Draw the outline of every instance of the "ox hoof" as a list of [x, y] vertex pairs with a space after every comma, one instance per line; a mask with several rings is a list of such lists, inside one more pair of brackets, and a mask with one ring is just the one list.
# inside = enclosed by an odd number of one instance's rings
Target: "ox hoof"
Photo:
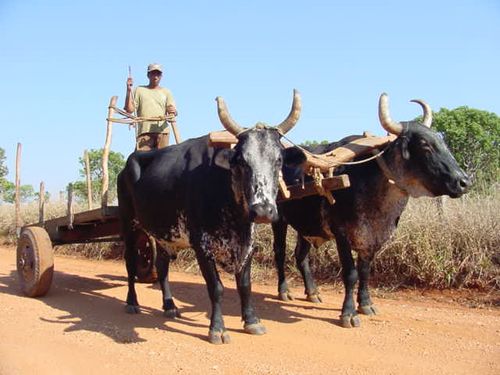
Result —
[[244, 327], [244, 331], [247, 333], [254, 335], [263, 335], [267, 332], [265, 326], [259, 322], [260, 323], [245, 324]]
[[165, 309], [163, 313], [163, 316], [168, 319], [170, 319], [181, 318], [181, 314], [177, 308], [173, 308], [171, 309]]
[[358, 312], [365, 315], [378, 315], [379, 312], [377, 308], [373, 305], [366, 305], [364, 306], [359, 306], [358, 308]]
[[208, 339], [211, 344], [219, 345], [222, 344], [229, 344], [231, 340], [229, 335], [226, 330], [222, 332], [220, 331], [214, 331], [210, 330]]
[[321, 297], [319, 293], [315, 293], [313, 294], [308, 294], [307, 297], [307, 301], [314, 303], [321, 303], [323, 302]]
[[125, 307], [125, 309], [126, 313], [131, 314], [136, 314], [140, 313], [140, 307], [137, 305], [131, 305], [127, 304]]
[[284, 301], [293, 301], [294, 299], [294, 298], [291, 292], [287, 290], [287, 291], [279, 293], [279, 300]]
[[360, 320], [358, 316], [356, 315], [347, 315], [345, 316], [341, 316], [341, 326], [344, 328], [356, 328], [360, 326]]

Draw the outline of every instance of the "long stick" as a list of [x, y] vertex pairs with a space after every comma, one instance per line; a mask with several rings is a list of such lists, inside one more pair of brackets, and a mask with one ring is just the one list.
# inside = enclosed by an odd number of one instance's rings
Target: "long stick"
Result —
[[179, 131], [177, 127], [176, 120], [170, 122], [174, 135], [175, 139], [175, 140], [177, 144], [181, 143], [181, 140]]
[[73, 201], [73, 184], [69, 182], [68, 187], [68, 194], [67, 211], [68, 229], [73, 229], [74, 214]]
[[92, 188], [91, 184], [90, 167], [88, 151], [86, 150], [85, 149], [84, 154], [85, 169], [86, 175], [87, 192], [88, 204], [88, 209], [91, 210], [92, 208]]
[[112, 121], [108, 120], [112, 118], [114, 111], [113, 107], [115, 107], [118, 98], [117, 96], [113, 96], [110, 101], [108, 109], [106, 138], [104, 147], [103, 151], [102, 162], [102, 172], [103, 170], [102, 183], [101, 208], [105, 209], [108, 204], [108, 191], [109, 185], [108, 164], [109, 152], [111, 143], [112, 131]]
[[20, 212], [20, 171], [21, 155], [22, 147], [21, 143], [17, 144], [16, 162], [16, 166], [15, 189], [15, 216], [16, 228], [16, 232], [18, 236], [20, 235], [21, 225], [22, 225], [21, 221]]
[[44, 182], [42, 181], [40, 182], [39, 199], [39, 223], [44, 224], [45, 203], [45, 191]]

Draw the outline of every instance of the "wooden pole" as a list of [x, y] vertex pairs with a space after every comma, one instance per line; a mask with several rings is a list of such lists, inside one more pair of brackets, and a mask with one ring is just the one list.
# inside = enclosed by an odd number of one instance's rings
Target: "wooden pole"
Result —
[[69, 182], [68, 189], [68, 194], [67, 211], [68, 225], [68, 229], [73, 229], [74, 212], [73, 209], [73, 184]]
[[108, 109], [106, 138], [104, 147], [103, 151], [102, 162], [102, 169], [103, 173], [102, 180], [101, 208], [105, 209], [107, 207], [108, 203], [109, 175], [108, 172], [108, 164], [109, 152], [111, 143], [112, 129], [112, 121], [110, 121], [114, 113], [113, 107], [115, 107], [118, 98], [117, 96], [113, 96], [110, 101]]
[[88, 209], [91, 210], [92, 208], [92, 188], [91, 184], [90, 165], [88, 151], [86, 150], [85, 149], [84, 154], [85, 169], [86, 175], [87, 193], [88, 205]]
[[39, 199], [39, 223], [44, 224], [45, 201], [45, 191], [44, 182], [42, 181], [40, 182]]
[[177, 144], [181, 143], [181, 140], [179, 131], [177, 127], [176, 121], [174, 120], [175, 121], [171, 121], [171, 125], [174, 135], [176, 143]]
[[15, 189], [15, 217], [16, 229], [16, 233], [19, 237], [22, 224], [20, 214], [20, 171], [21, 155], [22, 147], [21, 143], [17, 144], [16, 162], [16, 166]]

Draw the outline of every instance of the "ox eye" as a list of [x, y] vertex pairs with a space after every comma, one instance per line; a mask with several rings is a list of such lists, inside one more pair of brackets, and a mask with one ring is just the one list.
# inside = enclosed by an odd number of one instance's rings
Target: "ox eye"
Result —
[[426, 153], [430, 153], [432, 152], [432, 148], [425, 140], [421, 140], [420, 143], [422, 150]]

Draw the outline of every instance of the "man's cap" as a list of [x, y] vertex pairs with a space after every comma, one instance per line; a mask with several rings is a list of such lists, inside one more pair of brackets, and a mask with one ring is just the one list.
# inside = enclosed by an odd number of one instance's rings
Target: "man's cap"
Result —
[[164, 72], [161, 65], [156, 63], [151, 63], [153, 64], [149, 64], [147, 70], [148, 73], [154, 71]]

